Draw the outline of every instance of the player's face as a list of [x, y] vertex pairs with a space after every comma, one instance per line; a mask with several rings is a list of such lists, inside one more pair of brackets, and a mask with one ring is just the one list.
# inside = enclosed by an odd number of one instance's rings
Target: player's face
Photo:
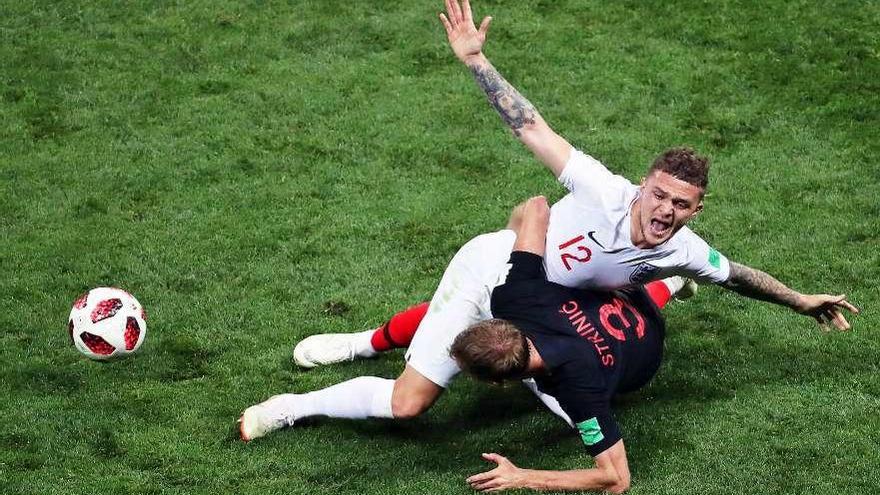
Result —
[[652, 247], [660, 244], [666, 241], [700, 211], [703, 207], [701, 197], [704, 189], [679, 179], [665, 172], [656, 171], [642, 181], [638, 210], [642, 237], [645, 245]]

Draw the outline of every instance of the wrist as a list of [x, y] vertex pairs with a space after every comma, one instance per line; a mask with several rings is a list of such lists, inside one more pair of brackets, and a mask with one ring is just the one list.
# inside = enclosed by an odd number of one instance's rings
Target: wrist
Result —
[[796, 292], [793, 302], [790, 304], [790, 308], [796, 312], [801, 313], [809, 308], [809, 306], [804, 295]]
[[542, 483], [538, 480], [539, 476], [538, 472], [534, 470], [518, 468], [515, 486], [517, 488], [525, 488], [535, 490], [541, 490], [545, 489]]
[[481, 51], [479, 53], [466, 56], [460, 59], [466, 66], [471, 67], [482, 65], [488, 61]]

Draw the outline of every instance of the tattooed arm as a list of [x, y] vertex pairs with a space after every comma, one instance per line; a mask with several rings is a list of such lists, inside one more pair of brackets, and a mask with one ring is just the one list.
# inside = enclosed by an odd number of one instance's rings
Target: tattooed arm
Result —
[[469, 2], [465, 0], [459, 5], [458, 0], [446, 0], [447, 16], [441, 13], [440, 18], [446, 30], [451, 47], [458, 58], [469, 67], [478, 85], [486, 94], [489, 101], [518, 139], [522, 142], [558, 177], [568, 160], [572, 146], [550, 128], [531, 103], [503, 78], [483, 54], [481, 50], [492, 17], [485, 17], [478, 30], [474, 25]]
[[847, 301], [845, 295], [834, 296], [825, 294], [805, 295], [791, 289], [767, 273], [731, 261], [730, 268], [730, 277], [721, 286], [745, 296], [756, 299], [786, 306], [797, 312], [814, 318], [824, 327], [829, 324], [833, 324], [838, 330], [848, 330], [850, 326], [840, 309], [846, 309], [854, 313], [859, 313], [858, 309]]
[[543, 163], [558, 177], [567, 163], [572, 147], [567, 141], [552, 130], [530, 102], [508, 83], [483, 55], [469, 59], [467, 63], [478, 85], [486, 94], [489, 101], [516, 137]]
[[730, 262], [730, 277], [720, 285], [741, 295], [755, 299], [783, 305], [796, 310], [800, 302], [801, 295], [765, 272], [736, 263]]

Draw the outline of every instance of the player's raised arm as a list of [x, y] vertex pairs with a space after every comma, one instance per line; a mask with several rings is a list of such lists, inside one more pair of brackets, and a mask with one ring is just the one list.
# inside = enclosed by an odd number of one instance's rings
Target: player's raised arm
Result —
[[730, 262], [730, 275], [728, 280], [719, 284], [724, 287], [745, 296], [786, 306], [801, 314], [812, 317], [825, 329], [829, 324], [840, 330], [850, 330], [850, 325], [844, 316], [842, 310], [844, 309], [857, 314], [859, 310], [847, 301], [845, 295], [837, 295], [819, 294], [805, 295], [791, 289], [784, 284], [765, 272], [736, 263]]
[[506, 81], [481, 52], [492, 17], [485, 17], [478, 30], [474, 23], [470, 6], [468, 0], [446, 0], [446, 14], [440, 13], [440, 19], [446, 30], [450, 45], [458, 59], [468, 66], [480, 88], [485, 92], [489, 101], [513, 132], [515, 136], [529, 148], [539, 160], [543, 163], [558, 177], [567, 163], [572, 146], [550, 128], [531, 103]]
[[496, 468], [470, 477], [466, 480], [473, 489], [480, 491], [494, 491], [521, 488], [545, 491], [606, 491], [612, 493], [623, 493], [630, 487], [630, 477], [623, 440], [620, 440], [595, 458], [596, 464], [595, 468], [560, 471], [536, 470], [519, 468], [506, 458], [494, 453], [482, 455], [485, 459], [497, 464]]

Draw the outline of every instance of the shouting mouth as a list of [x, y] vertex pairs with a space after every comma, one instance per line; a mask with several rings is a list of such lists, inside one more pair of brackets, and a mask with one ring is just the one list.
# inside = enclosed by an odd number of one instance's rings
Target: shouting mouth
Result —
[[661, 238], [665, 237], [669, 232], [671, 228], [671, 223], [665, 222], [661, 220], [655, 219], [651, 219], [650, 225], [650, 229], [651, 233], [654, 237]]

